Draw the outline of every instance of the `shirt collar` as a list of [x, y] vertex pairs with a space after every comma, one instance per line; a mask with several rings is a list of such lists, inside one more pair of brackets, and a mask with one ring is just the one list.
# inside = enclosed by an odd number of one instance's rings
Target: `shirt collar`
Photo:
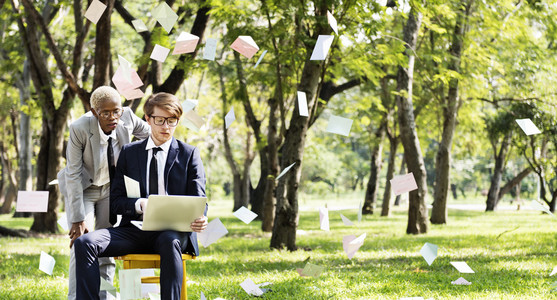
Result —
[[109, 137], [110, 137], [114, 140], [116, 139], [116, 135], [115, 131], [117, 130], [112, 130], [112, 131], [109, 135], [105, 134], [101, 127], [100, 126], [100, 121], [99, 123], [97, 119], [98, 130], [99, 130], [100, 139], [103, 143], [107, 143]]
[[151, 137], [152, 136], [149, 136], [145, 150], [149, 150], [156, 147], [160, 147], [165, 153], [168, 153], [170, 146], [172, 142], [172, 138], [168, 141], [159, 146], [156, 146], [154, 142]]

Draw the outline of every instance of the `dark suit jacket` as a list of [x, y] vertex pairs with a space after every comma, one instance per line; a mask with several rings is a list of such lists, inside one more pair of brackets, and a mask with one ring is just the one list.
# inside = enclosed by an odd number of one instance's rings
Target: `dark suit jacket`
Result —
[[[146, 191], [147, 180], [146, 179], [148, 151], [145, 149], [148, 139], [136, 142], [125, 145], [121, 150], [111, 188], [110, 202], [111, 212], [123, 215], [119, 226], [125, 226], [130, 225], [130, 220], [141, 220], [142, 215], [138, 215], [135, 210], [135, 203], [138, 198], [128, 198], [126, 191], [124, 180], [125, 175], [139, 182], [141, 197], [148, 198]], [[205, 186], [206, 182], [204, 169], [199, 153], [199, 149], [173, 138], [170, 146], [164, 171], [164, 178], [167, 195], [205, 196]], [[198, 255], [199, 253], [197, 241], [197, 235], [194, 231], [183, 234], [182, 246], [183, 252]]]

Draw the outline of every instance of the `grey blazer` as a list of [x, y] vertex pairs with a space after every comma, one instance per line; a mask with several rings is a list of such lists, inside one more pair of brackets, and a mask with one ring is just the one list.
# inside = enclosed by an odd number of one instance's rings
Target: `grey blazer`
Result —
[[[94, 175], [100, 167], [102, 162], [100, 158], [100, 136], [98, 120], [90, 111], [79, 118], [71, 124], [69, 129], [70, 135], [68, 142], [66, 154], [66, 167], [58, 173], [59, 186], [60, 190], [66, 201], [66, 210], [69, 223], [82, 222], [85, 218], [85, 213], [83, 201], [83, 191], [92, 185], [94, 179]], [[132, 135], [140, 139], [144, 139], [148, 137], [150, 133], [150, 126], [134, 114], [129, 107], [125, 107], [122, 115], [116, 128], [116, 135], [120, 148], [131, 141]]]

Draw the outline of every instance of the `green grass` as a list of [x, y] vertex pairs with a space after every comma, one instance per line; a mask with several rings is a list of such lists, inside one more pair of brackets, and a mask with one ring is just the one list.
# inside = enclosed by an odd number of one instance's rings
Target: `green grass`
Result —
[[[305, 231], [297, 236], [297, 246], [306, 249], [290, 252], [269, 249], [270, 233], [261, 233], [259, 221], [246, 225], [231, 215], [231, 201], [211, 201], [210, 206], [210, 218], [219, 217], [229, 231], [228, 235], [206, 248], [201, 247], [201, 257], [188, 263], [188, 293], [191, 299], [198, 299], [202, 290], [209, 300], [219, 297], [226, 299], [252, 299], [238, 285], [248, 277], [256, 283], [271, 282], [272, 291], [265, 294], [262, 299], [398, 299], [404, 297], [419, 297], [438, 299], [557, 299], [557, 292], [551, 292], [552, 284], [557, 278], [548, 276], [557, 262], [557, 219], [532, 211], [502, 211], [491, 213], [449, 210], [449, 225], [431, 225], [428, 234], [416, 236], [406, 234], [406, 210], [395, 210], [392, 217], [364, 216], [362, 222], [352, 227], [344, 226], [337, 211], [329, 211], [331, 231], [327, 232], [319, 230], [319, 214], [313, 208], [323, 204], [309, 199], [303, 205], [311, 208], [301, 211], [299, 229]], [[0, 237], [0, 299], [63, 299], [67, 291], [67, 270], [69, 258], [68, 239], [63, 234], [37, 238], [20, 239]], [[352, 259], [348, 259], [342, 248], [342, 236], [351, 234], [359, 235], [365, 232], [367, 236], [364, 244]], [[41, 250], [53, 255], [57, 261], [52, 277], [38, 270], [39, 256]], [[295, 268], [303, 268], [305, 261], [326, 267], [326, 271], [318, 278], [300, 277]], [[440, 246], [437, 258], [430, 267], [418, 252], [426, 241]], [[28, 229], [32, 219], [13, 219], [8, 216], [0, 216], [0, 225]], [[461, 274], [451, 265], [450, 261], [466, 261], [476, 274]], [[328, 200], [329, 207], [357, 205], [358, 200], [340, 200]], [[450, 282], [462, 277], [473, 283], [469, 286], [455, 286]], [[340, 211], [354, 222], [357, 218], [356, 209]]]

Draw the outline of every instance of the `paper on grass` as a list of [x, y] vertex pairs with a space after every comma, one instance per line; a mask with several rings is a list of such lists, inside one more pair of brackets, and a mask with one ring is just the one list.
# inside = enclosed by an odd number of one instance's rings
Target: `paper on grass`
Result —
[[205, 249], [211, 244], [215, 242], [219, 239], [229, 233], [219, 218], [217, 218], [208, 223], [207, 228], [202, 232], [197, 234], [199, 240]]
[[293, 163], [284, 169], [282, 171], [277, 177], [276, 180], [278, 180], [288, 172], [295, 164], [296, 163]]
[[58, 219], [57, 223], [61, 226], [64, 231], [68, 231], [69, 230], [67, 217], [67, 213], [65, 211], [59, 219]]
[[48, 208], [48, 203], [49, 191], [18, 191], [17, 197], [16, 208], [16, 212], [47, 212]]
[[307, 102], [306, 93], [301, 91], [297, 91], [298, 107], [300, 116], [308, 116], [308, 111]]
[[354, 235], [350, 235], [346, 236], [343, 237], [343, 248], [349, 259], [352, 259], [355, 254], [363, 244], [364, 240], [367, 235], [366, 232], [358, 237]]
[[146, 31], [148, 31], [148, 29], [144, 22], [140, 19], [136, 19], [132, 21], [132, 24], [138, 33]]
[[531, 208], [535, 210], [542, 211], [548, 214], [554, 216], [552, 217], [556, 217], [549, 209], [549, 208], [542, 204], [538, 201], [536, 200], [532, 200], [531, 204]]
[[438, 247], [437, 245], [426, 242], [422, 248], [421, 247], [420, 253], [429, 265], [431, 265], [436, 258], [437, 257]]
[[466, 262], [462, 261], [458, 262], [449, 262], [461, 273], [475, 273], [467, 264]]
[[238, 38], [232, 43], [230, 47], [245, 57], [249, 59], [251, 59], [259, 49], [259, 48], [251, 36], [238, 36]]
[[164, 62], [166, 59], [170, 51], [171, 50], [167, 48], [157, 44], [155, 44], [155, 46], [150, 56], [151, 59], [156, 60], [160, 62]]
[[262, 54], [260, 56], [257, 62], [254, 66], [254, 69], [257, 68], [257, 67], [261, 62], [268, 51], [269, 50], [264, 50]]
[[348, 226], [352, 226], [355, 224], [345, 216], [344, 215], [340, 213], [340, 216], [344, 224], [344, 225]]
[[182, 32], [178, 38], [177, 38], [175, 47], [172, 53], [174, 55], [194, 52], [199, 41], [199, 37], [186, 32]]
[[244, 289], [244, 291], [250, 295], [259, 296], [263, 295], [263, 291], [249, 278], [243, 282], [239, 285]]
[[228, 129], [233, 121], [235, 120], [234, 108], [232, 107], [230, 111], [226, 114], [225, 119], [225, 128]]
[[330, 230], [329, 226], [329, 222], [328, 209], [325, 207], [321, 207], [319, 208], [320, 224], [320, 229], [323, 230], [328, 231]]
[[163, 2], [155, 8], [152, 12], [152, 15], [167, 32], [168, 34], [171, 31], [174, 25], [178, 18], [178, 16], [166, 2]]
[[461, 277], [456, 280], [451, 282], [451, 284], [456, 285], [471, 285], [471, 282], [468, 281], [462, 277]]
[[94, 24], [98, 24], [97, 23], [105, 10], [107, 6], [98, 0], [93, 0], [87, 10], [84, 16]]
[[49, 275], [52, 275], [53, 269], [55, 265], [55, 261], [54, 257], [50, 256], [50, 255], [43, 251], [41, 251], [40, 258], [39, 269]]
[[121, 299], [134, 299], [141, 298], [141, 273], [140, 269], [124, 269], [119, 271], [119, 278]]
[[550, 275], [549, 273], [549, 276], [553, 276], [553, 275], [557, 274], [557, 266], [553, 268], [553, 272], [552, 270]]
[[100, 291], [106, 291], [116, 298], [117, 295], [117, 291], [115, 287], [110, 283], [106, 280], [104, 278], [100, 277]]
[[330, 35], [319, 35], [311, 56], [310, 60], [325, 60], [334, 39], [334, 36]]
[[257, 217], [257, 216], [258, 215], [245, 207], [243, 206], [233, 213], [233, 215], [245, 223], [248, 224], [252, 221]]
[[347, 136], [349, 135], [353, 120], [339, 116], [331, 115], [329, 119], [328, 124], [326, 131], [328, 132], [342, 135]]
[[124, 176], [124, 180], [127, 196], [129, 198], [139, 198], [141, 197], [140, 192], [140, 187], [139, 182], [125, 175]]
[[517, 119], [515, 120], [526, 135], [529, 135], [540, 134], [541, 132], [537, 127], [530, 119], [526, 118], [527, 119]]
[[203, 53], [203, 59], [208, 60], [214, 61], [215, 59], [216, 54], [216, 50], [218, 39], [210, 38], [208, 38], [205, 43], [205, 45]]
[[409, 173], [404, 175], [394, 176], [390, 181], [391, 185], [391, 189], [392, 189], [395, 196], [408, 192], [415, 190], [418, 188], [414, 177], [412, 172]]
[[203, 292], [201, 290], [200, 299], [201, 300], [207, 300]]
[[331, 27], [335, 33], [336, 34], [338, 35], [338, 27], [337, 22], [333, 15], [329, 12], [331, 11], [327, 11], [327, 16], [328, 22]]
[[311, 264], [312, 263], [307, 263], [300, 273], [300, 276], [305, 276], [318, 277], [322, 274], [325, 269], [325, 267], [317, 265]]

